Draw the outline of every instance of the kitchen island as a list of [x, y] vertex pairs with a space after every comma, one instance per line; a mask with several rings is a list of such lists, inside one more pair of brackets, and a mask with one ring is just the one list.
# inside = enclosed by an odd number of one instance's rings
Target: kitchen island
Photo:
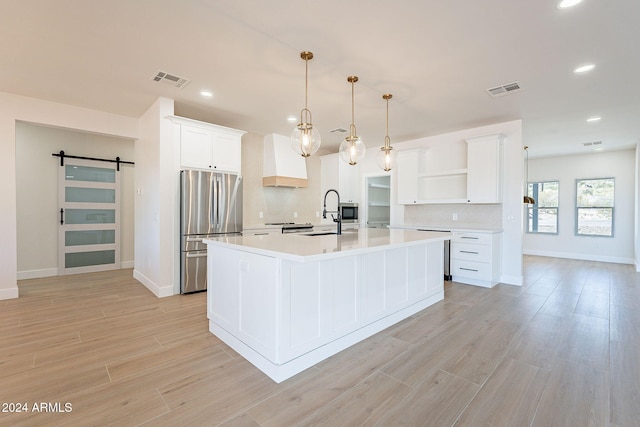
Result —
[[338, 352], [404, 319], [443, 299], [443, 241], [450, 239], [451, 233], [377, 229], [358, 229], [341, 234], [307, 235], [303, 234], [231, 236], [208, 240], [208, 279], [207, 313], [210, 331], [275, 381], [281, 382]]

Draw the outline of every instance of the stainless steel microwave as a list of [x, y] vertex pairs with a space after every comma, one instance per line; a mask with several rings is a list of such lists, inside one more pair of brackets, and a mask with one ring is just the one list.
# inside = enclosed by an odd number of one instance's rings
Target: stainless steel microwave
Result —
[[341, 216], [344, 223], [354, 223], [358, 222], [358, 203], [340, 203], [339, 207]]

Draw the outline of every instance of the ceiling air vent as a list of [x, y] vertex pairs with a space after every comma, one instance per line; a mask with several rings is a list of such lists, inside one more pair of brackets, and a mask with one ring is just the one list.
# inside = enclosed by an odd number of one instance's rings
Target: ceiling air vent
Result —
[[189, 84], [190, 80], [162, 71], [158, 71], [150, 78], [154, 81], [163, 83], [168, 85], [174, 87], [182, 89]]
[[348, 131], [345, 129], [341, 128], [337, 128], [332, 130], [331, 129], [330, 133], [345, 133]]
[[518, 91], [522, 88], [519, 82], [513, 82], [511, 83], [495, 87], [485, 90], [490, 96], [495, 97], [501, 96], [505, 95], [509, 93]]
[[597, 141], [593, 142], [587, 142], [582, 144], [586, 147], [590, 146], [601, 145], [602, 143], [602, 141]]

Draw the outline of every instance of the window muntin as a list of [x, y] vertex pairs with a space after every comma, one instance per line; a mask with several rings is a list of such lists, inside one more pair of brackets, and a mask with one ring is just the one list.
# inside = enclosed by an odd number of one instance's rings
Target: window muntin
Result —
[[603, 178], [599, 179], [586, 179], [576, 180], [576, 234], [582, 236], [598, 236], [613, 237], [614, 217], [613, 213], [614, 207], [615, 183], [614, 178]]
[[558, 234], [558, 215], [559, 193], [559, 181], [545, 181], [543, 182], [532, 182], [528, 183], [528, 196], [533, 198], [536, 203], [528, 206], [527, 213], [527, 232], [539, 234]]

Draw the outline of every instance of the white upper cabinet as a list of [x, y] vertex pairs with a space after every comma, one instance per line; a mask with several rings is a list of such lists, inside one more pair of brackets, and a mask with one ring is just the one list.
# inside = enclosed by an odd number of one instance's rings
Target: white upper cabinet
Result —
[[479, 137], [466, 139], [468, 145], [467, 164], [467, 203], [501, 203], [502, 199], [502, 184], [501, 180], [502, 170], [502, 160], [503, 152], [502, 148], [504, 136], [503, 134], [493, 134]]
[[442, 204], [465, 203], [501, 203], [502, 142], [505, 137], [501, 133], [453, 141], [427, 147], [399, 151], [397, 163], [397, 195], [399, 204]]
[[422, 203], [418, 190], [419, 160], [424, 154], [421, 150], [406, 150], [397, 152], [397, 165], [396, 169], [397, 187], [397, 198], [399, 204], [413, 204]]
[[321, 156], [321, 190], [323, 198], [326, 191], [330, 189], [336, 189], [340, 195], [341, 202], [359, 202], [359, 170], [358, 165], [349, 165], [340, 159], [339, 154], [336, 153], [327, 155]]
[[189, 119], [174, 116], [170, 119], [179, 127], [180, 149], [180, 164], [182, 168], [205, 169], [214, 169], [222, 172], [241, 173], [241, 137], [245, 132], [234, 129]]

